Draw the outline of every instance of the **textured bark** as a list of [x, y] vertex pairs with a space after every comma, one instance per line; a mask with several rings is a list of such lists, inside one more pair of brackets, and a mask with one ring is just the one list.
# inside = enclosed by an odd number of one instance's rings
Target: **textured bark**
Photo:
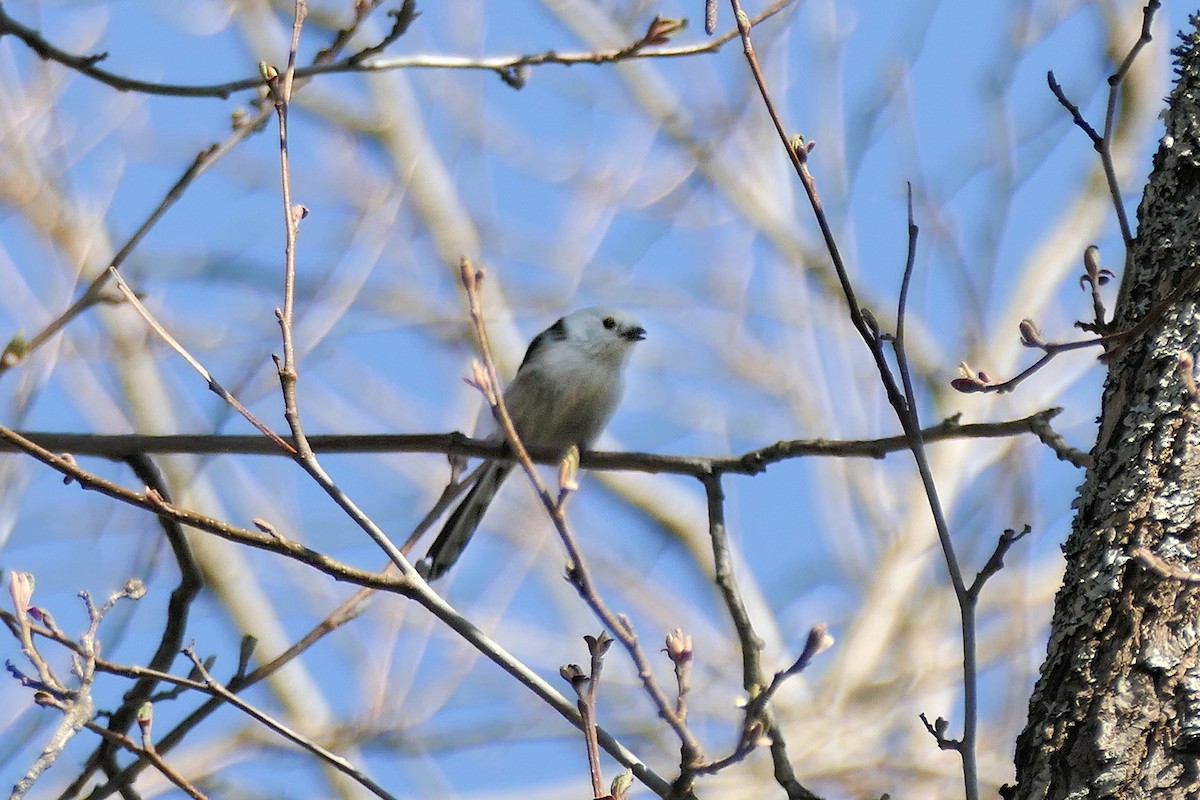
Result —
[[[1200, 572], [1197, 517], [1200, 501], [1200, 410], [1193, 406], [1178, 366], [1179, 353], [1198, 354], [1197, 293], [1191, 290], [1142, 336], [1114, 352], [1104, 394], [1101, 423], [1092, 463], [1076, 504], [1077, 515], [1065, 549], [1066, 577], [1056, 599], [1047, 657], [1030, 702], [1029, 723], [1016, 742], [1017, 798], [1195, 798], [1200, 791], [1200, 585], [1159, 576], [1128, 556], [1139, 545], [1177, 566]], [[1200, 34], [1194, 31], [1176, 51], [1179, 80], [1169, 100], [1166, 128], [1138, 214], [1138, 235], [1128, 261], [1115, 314], [1117, 331], [1140, 321], [1175, 287], [1194, 281], [1200, 262]]]

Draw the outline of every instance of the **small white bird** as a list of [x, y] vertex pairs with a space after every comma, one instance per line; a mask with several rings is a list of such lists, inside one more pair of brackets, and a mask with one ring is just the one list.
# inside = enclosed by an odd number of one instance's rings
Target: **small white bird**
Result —
[[[632, 315], [615, 309], [595, 307], [578, 310], [562, 318], [533, 339], [514, 378], [504, 394], [505, 406], [524, 445], [559, 448], [564, 452], [573, 444], [582, 451], [588, 448], [610, 420], [623, 392], [623, 369], [633, 343], [645, 338], [647, 332]], [[455, 563], [477, 528], [490, 502], [514, 466], [513, 462], [490, 461], [485, 464], [476, 483], [453, 512], [417, 569], [428, 581], [440, 577]], [[491, 442], [504, 440], [493, 419], [487, 437]]]

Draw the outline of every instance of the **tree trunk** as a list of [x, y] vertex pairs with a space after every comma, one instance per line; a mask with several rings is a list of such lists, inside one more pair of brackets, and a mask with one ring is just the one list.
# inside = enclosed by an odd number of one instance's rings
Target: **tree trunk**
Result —
[[1179, 80], [1169, 100], [1166, 128], [1138, 214], [1138, 236], [1129, 254], [1112, 330], [1124, 330], [1157, 313], [1161, 301], [1186, 282], [1192, 286], [1140, 335], [1112, 349], [1099, 432], [1086, 480], [1076, 501], [1077, 515], [1065, 548], [1066, 576], [1056, 599], [1047, 656], [1030, 702], [1029, 719], [1016, 748], [1017, 798], [1195, 798], [1200, 791], [1200, 584], [1161, 574], [1130, 555], [1139, 546], [1176, 567], [1200, 572], [1200, 527], [1200, 398], [1179, 357], [1198, 353], [1196, 282], [1200, 265], [1200, 34], [1194, 30], [1177, 50]]

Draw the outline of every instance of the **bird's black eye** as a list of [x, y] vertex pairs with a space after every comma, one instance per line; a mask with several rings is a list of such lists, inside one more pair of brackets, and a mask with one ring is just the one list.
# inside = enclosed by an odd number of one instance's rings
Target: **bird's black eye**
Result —
[[603, 319], [602, 322], [604, 328], [611, 330], [616, 327], [616, 321], [613, 317], [609, 316]]

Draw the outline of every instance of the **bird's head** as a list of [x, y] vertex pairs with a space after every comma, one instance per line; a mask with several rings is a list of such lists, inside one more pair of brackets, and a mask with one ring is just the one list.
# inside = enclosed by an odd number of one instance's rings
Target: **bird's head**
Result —
[[626, 311], [604, 307], [590, 307], [575, 311], [561, 319], [559, 324], [563, 325], [563, 337], [580, 348], [598, 357], [609, 356], [623, 360], [632, 344], [645, 338], [647, 333], [636, 317]]

